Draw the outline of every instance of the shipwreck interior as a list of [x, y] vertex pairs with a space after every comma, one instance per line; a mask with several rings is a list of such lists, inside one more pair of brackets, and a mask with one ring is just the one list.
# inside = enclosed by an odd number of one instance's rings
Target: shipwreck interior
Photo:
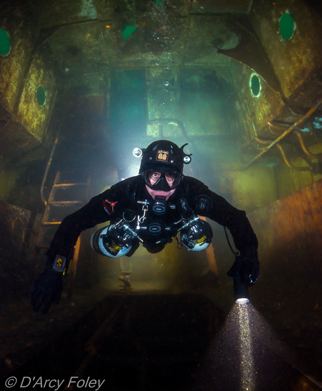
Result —
[[[62, 379], [61, 389], [141, 390], [246, 391], [310, 391], [322, 388], [322, 4], [312, 0], [73, 0], [2, 0], [0, 6], [0, 364], [1, 389], [10, 388], [9, 378], [16, 381], [13, 389], [54, 389], [54, 383], [41, 383], [48, 379]], [[89, 243], [95, 228], [83, 232], [77, 240], [73, 259], [64, 280], [63, 298], [45, 314], [33, 313], [30, 303], [32, 284], [43, 268], [46, 250], [62, 219], [117, 182], [137, 174], [141, 162], [131, 153], [135, 147], [145, 147], [157, 139], [168, 139], [192, 153], [192, 163], [185, 166], [184, 174], [197, 178], [238, 208], [246, 212], [259, 241], [260, 279], [250, 290], [250, 304], [234, 304], [233, 282], [226, 274], [234, 261], [223, 227], [209, 219], [214, 235], [212, 243], [203, 253], [186, 252], [173, 241], [161, 252], [151, 254], [141, 246], [132, 257], [109, 259], [94, 252]]]

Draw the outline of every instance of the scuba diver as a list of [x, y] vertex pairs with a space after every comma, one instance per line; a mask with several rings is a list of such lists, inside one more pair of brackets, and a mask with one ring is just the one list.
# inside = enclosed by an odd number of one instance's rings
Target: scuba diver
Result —
[[198, 179], [183, 175], [183, 165], [191, 162], [191, 155], [184, 152], [185, 143], [181, 148], [169, 140], [159, 140], [151, 143], [147, 148], [140, 150], [142, 159], [138, 175], [120, 181], [104, 192], [94, 197], [83, 207], [74, 213], [64, 218], [53, 238], [46, 254], [47, 258], [45, 268], [33, 285], [31, 300], [34, 311], [47, 313], [52, 303], [59, 303], [63, 285], [63, 277], [66, 273], [78, 237], [82, 231], [101, 223], [109, 221], [109, 225], [99, 229], [91, 237], [91, 246], [100, 254], [111, 258], [130, 257], [141, 244], [151, 253], [158, 253], [175, 237], [187, 251], [202, 251], [208, 247], [212, 239], [212, 231], [210, 225], [198, 216], [207, 217], [229, 229], [238, 251], [235, 262], [227, 274], [232, 277], [241, 277], [247, 287], [255, 283], [259, 274], [259, 264], [257, 254], [258, 240], [244, 211], [235, 208], [222, 197], [212, 191]]

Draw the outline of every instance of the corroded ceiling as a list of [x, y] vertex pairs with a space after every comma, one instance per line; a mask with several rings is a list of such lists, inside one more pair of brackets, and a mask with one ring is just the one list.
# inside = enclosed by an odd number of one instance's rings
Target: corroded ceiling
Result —
[[156, 0], [61, 0], [46, 4], [42, 1], [29, 2], [40, 29], [38, 44], [61, 74], [77, 75], [87, 73], [99, 72], [110, 67], [136, 67], [162, 65], [180, 65], [190, 63], [225, 63], [226, 57], [217, 54], [216, 48], [232, 49], [238, 44], [239, 39], [229, 22], [232, 18], [240, 18], [249, 12], [252, 4], [252, 0], [176, 0], [172, 1]]

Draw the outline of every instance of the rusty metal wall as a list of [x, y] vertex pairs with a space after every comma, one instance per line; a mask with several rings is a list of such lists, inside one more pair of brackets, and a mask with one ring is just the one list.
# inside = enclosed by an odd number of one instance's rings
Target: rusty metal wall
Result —
[[[321, 67], [321, 58], [320, 41], [316, 38], [321, 36], [322, 27], [319, 15], [307, 6], [304, 1], [286, 0], [282, 2], [278, 2], [262, 0], [258, 0], [254, 2], [252, 11], [250, 16], [254, 28], [271, 62], [286, 97], [291, 96], [294, 92], [314, 70]], [[289, 10], [295, 19], [296, 25], [296, 30], [293, 39], [284, 42], [279, 35], [279, 19], [282, 13]]]
[[[313, 278], [317, 277], [316, 273], [322, 274], [322, 264], [321, 260], [322, 248], [322, 206], [321, 202], [322, 186], [322, 181], [318, 181], [311, 186], [304, 188], [300, 191], [287, 197], [278, 200], [264, 208], [261, 208], [251, 213], [250, 216], [259, 238], [260, 246], [260, 251], [268, 266], [272, 264], [279, 267], [290, 261], [292, 266], [301, 269], [309, 268]], [[277, 253], [279, 261], [274, 261]]]
[[[9, 117], [10, 124], [15, 123], [24, 128], [25, 132], [37, 141], [42, 141], [46, 132], [52, 109], [55, 103], [56, 91], [56, 84], [52, 69], [46, 64], [46, 60], [36, 49], [36, 41], [37, 33], [34, 26], [31, 26], [28, 18], [18, 7], [13, 14], [9, 14], [0, 19], [1, 26], [7, 30], [10, 36], [11, 46], [11, 51], [7, 57], [2, 57], [0, 63], [0, 81], [1, 89], [0, 100], [1, 112], [6, 112]], [[38, 103], [36, 96], [37, 88], [41, 86], [46, 90], [46, 101], [43, 106]], [[3, 116], [1, 113], [1, 121]], [[15, 133], [14, 130], [10, 133]]]
[[322, 208], [321, 203], [322, 181], [318, 181], [311, 186], [307, 187], [296, 193], [279, 200], [268, 206], [255, 211], [248, 215], [259, 238], [259, 250], [262, 268], [262, 276], [253, 290], [255, 302], [266, 312], [270, 312], [270, 317], [278, 321], [279, 327], [289, 329], [291, 333], [299, 333], [303, 330], [311, 330], [316, 331], [322, 321], [322, 261], [321, 257], [322, 251]]
[[29, 289], [31, 284], [31, 280], [33, 276], [34, 266], [27, 259], [26, 247], [31, 234], [31, 212], [13, 205], [0, 201], [0, 213], [1, 217], [0, 224], [0, 235], [2, 239], [0, 242], [0, 295], [2, 299], [7, 299]]

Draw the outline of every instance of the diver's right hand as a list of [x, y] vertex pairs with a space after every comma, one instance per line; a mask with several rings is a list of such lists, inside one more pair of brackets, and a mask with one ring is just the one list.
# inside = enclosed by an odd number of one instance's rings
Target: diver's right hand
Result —
[[251, 286], [255, 284], [259, 276], [259, 262], [257, 254], [257, 248], [247, 248], [242, 251], [240, 255], [236, 257], [236, 259], [230, 270], [227, 272], [228, 276], [241, 279], [247, 286]]
[[47, 267], [39, 276], [34, 282], [31, 294], [31, 302], [34, 312], [40, 312], [46, 314], [53, 303], [59, 303], [63, 286], [63, 273], [57, 271], [50, 267]]

